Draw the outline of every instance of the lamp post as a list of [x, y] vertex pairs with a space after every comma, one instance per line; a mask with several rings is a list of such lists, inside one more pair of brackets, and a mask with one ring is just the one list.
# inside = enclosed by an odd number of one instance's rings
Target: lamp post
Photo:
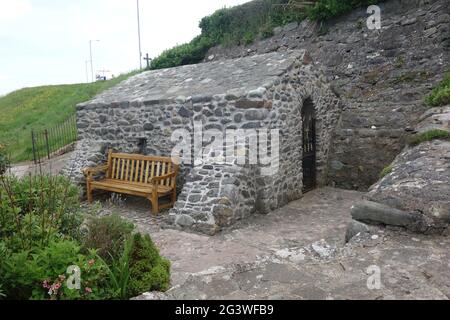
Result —
[[89, 78], [88, 65], [90, 61], [89, 60], [85, 60], [85, 64], [86, 78], [86, 83], [89, 83]]
[[137, 0], [137, 16], [138, 30], [138, 34], [139, 50], [139, 54], [140, 70], [142, 70], [142, 55], [141, 42], [141, 38], [140, 21], [140, 13], [139, 0]]
[[91, 73], [91, 79], [93, 84], [94, 80], [94, 72], [93, 61], [92, 46], [92, 42], [100, 42], [100, 40], [89, 40], [90, 54]]

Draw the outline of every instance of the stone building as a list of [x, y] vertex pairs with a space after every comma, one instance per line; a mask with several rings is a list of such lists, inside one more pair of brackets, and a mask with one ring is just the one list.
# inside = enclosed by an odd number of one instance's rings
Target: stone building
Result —
[[[93, 100], [77, 106], [79, 141], [69, 169], [73, 178], [82, 183], [81, 168], [98, 164], [105, 160], [106, 150], [110, 148], [123, 152], [170, 156], [183, 139], [194, 144], [181, 154], [186, 161], [182, 165], [178, 201], [167, 217], [167, 223], [172, 226], [208, 234], [212, 234], [253, 213], [267, 213], [301, 197], [304, 191], [327, 184], [327, 176], [330, 162], [329, 155], [333, 135], [341, 115], [341, 103], [329, 87], [320, 69], [304, 51], [294, 50], [281, 53], [277, 52], [248, 57], [141, 73], [98, 96]], [[227, 141], [230, 132], [244, 133], [246, 139], [236, 146], [232, 145], [232, 154], [236, 157], [228, 161], [227, 155], [229, 145], [217, 143], [218, 135], [223, 135], [223, 140]], [[255, 162], [251, 162], [251, 153], [256, 147], [260, 152], [263, 148], [271, 161], [264, 162], [260, 153], [254, 156]], [[247, 161], [240, 163], [237, 159], [242, 150], [246, 151]], [[196, 150], [199, 138], [202, 143]]]

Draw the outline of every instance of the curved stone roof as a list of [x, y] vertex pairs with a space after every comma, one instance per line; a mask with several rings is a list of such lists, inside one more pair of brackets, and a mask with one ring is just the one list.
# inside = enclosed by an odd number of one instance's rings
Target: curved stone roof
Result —
[[237, 97], [244, 96], [249, 92], [262, 87], [269, 87], [275, 80], [286, 72], [295, 62], [304, 55], [303, 49], [284, 52], [274, 52], [266, 54], [246, 57], [237, 59], [183, 66], [174, 68], [143, 72], [98, 95], [91, 101], [81, 104], [82, 107], [91, 104], [105, 104], [138, 101], [152, 101], [185, 100], [191, 97], [213, 96], [219, 94], [232, 94]]

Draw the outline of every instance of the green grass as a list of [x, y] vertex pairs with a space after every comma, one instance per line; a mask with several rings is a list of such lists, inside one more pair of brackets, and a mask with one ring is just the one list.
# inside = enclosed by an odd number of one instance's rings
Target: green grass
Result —
[[416, 146], [424, 142], [439, 139], [446, 139], [450, 137], [450, 132], [442, 130], [436, 129], [434, 130], [430, 130], [428, 131], [414, 136], [409, 139], [408, 144], [411, 146]]
[[385, 167], [380, 174], [380, 179], [384, 178], [385, 177], [391, 173], [392, 173], [393, 169], [392, 165], [388, 165], [390, 166]]
[[450, 104], [450, 72], [446, 73], [443, 80], [425, 99], [426, 104], [430, 106], [431, 107], [435, 107], [442, 106], [448, 104]]
[[75, 113], [75, 105], [82, 102], [89, 100], [101, 92], [113, 86], [137, 73], [132, 71], [131, 73], [120, 76], [112, 80], [87, 84], [60, 85], [25, 88], [11, 93], [3, 97], [0, 97], [0, 144], [5, 144], [7, 152], [10, 158], [12, 163], [30, 160], [32, 159], [31, 134], [32, 129], [38, 131], [53, 127], [63, 122]]

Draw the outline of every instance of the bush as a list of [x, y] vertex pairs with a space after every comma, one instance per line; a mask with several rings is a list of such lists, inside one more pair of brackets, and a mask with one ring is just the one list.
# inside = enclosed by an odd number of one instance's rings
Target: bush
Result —
[[134, 229], [134, 225], [132, 223], [128, 222], [117, 215], [110, 215], [112, 216], [98, 217], [90, 217], [87, 224], [88, 232], [84, 240], [84, 247], [87, 249], [96, 249], [100, 257], [106, 261], [109, 262], [114, 259], [118, 259], [122, 254], [125, 242], [131, 235]]
[[450, 72], [446, 73], [443, 80], [425, 99], [426, 104], [433, 107], [442, 106], [448, 104], [450, 104]]
[[[59, 240], [50, 243], [46, 247], [30, 251], [26, 250], [15, 253], [10, 253], [0, 267], [2, 277], [2, 281], [7, 293], [8, 299], [67, 300], [80, 300], [103, 299], [111, 297], [111, 293], [107, 290], [106, 267], [100, 260], [96, 260], [95, 252], [91, 252], [86, 255], [81, 254], [79, 245], [75, 242], [67, 240]], [[76, 266], [80, 268], [81, 289], [70, 289], [67, 284], [70, 274], [66, 274], [69, 266]]]
[[152, 61], [151, 65], [151, 69], [159, 69], [168, 68], [172, 67], [198, 63], [203, 60], [207, 52], [213, 45], [207, 37], [199, 36], [193, 40], [189, 43], [180, 45], [173, 48], [165, 51], [159, 56]]
[[431, 141], [437, 139], [445, 139], [450, 137], [450, 133], [446, 131], [442, 130], [431, 130], [420, 134], [418, 134], [409, 139], [408, 144], [411, 146], [415, 146], [427, 141]]
[[[81, 230], [85, 215], [79, 203], [79, 191], [66, 178], [46, 176], [28, 177], [20, 180], [6, 176], [0, 176], [0, 298], [15, 299], [30, 299], [77, 300], [129, 298], [143, 293], [149, 290], [164, 290], [168, 288], [170, 276], [170, 263], [161, 257], [149, 236], [133, 235], [134, 226], [116, 215], [101, 218], [95, 217], [88, 220], [86, 234]], [[77, 266], [81, 273], [80, 289], [69, 289], [67, 282], [72, 274], [67, 274], [69, 266]]]
[[145, 292], [152, 291], [164, 291], [168, 289], [170, 284], [170, 262], [160, 256], [158, 251], [151, 239], [149, 235], [142, 236], [140, 233], [133, 236], [133, 247], [131, 251], [130, 272], [130, 280], [128, 286], [128, 292], [129, 296], [136, 296]]
[[310, 20], [317, 21], [323, 21], [341, 15], [354, 9], [363, 6], [367, 6], [371, 5], [376, 4], [382, 1], [378, 0], [318, 0], [314, 6], [307, 10], [307, 15]]
[[11, 251], [16, 252], [44, 246], [50, 241], [56, 238], [78, 239], [81, 237], [80, 228], [83, 218], [79, 211], [80, 207], [79, 200], [79, 189], [72, 185], [68, 179], [60, 176], [29, 176], [19, 180], [8, 176], [0, 176], [0, 238]]

